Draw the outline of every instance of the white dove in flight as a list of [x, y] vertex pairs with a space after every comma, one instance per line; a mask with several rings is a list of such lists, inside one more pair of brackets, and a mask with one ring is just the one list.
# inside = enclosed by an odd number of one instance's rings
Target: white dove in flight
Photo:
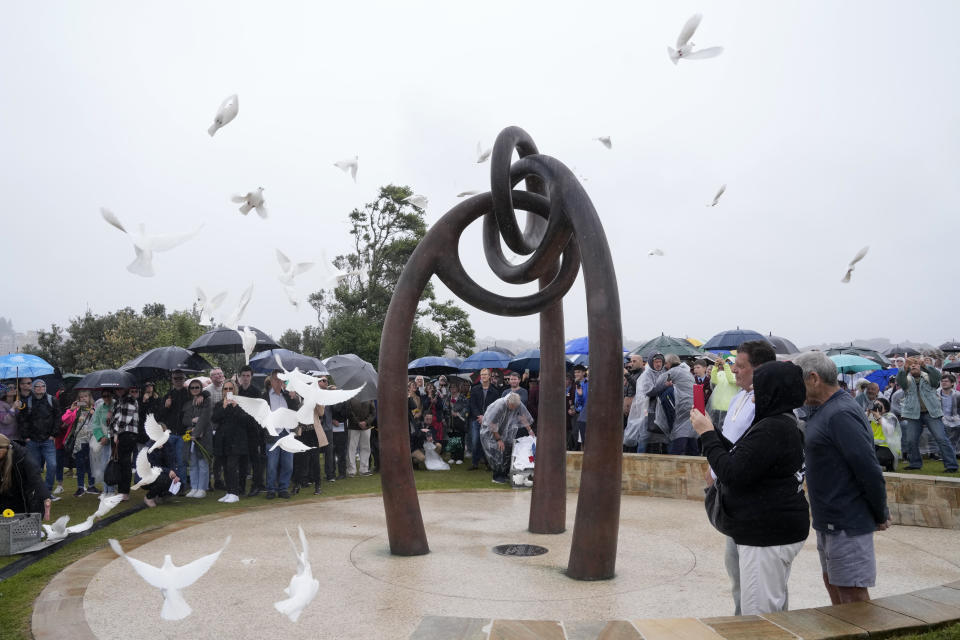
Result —
[[723, 184], [718, 191], [714, 197], [712, 203], [705, 206], [711, 207], [715, 207], [718, 203], [720, 198], [724, 193], [726, 189], [726, 184]]
[[298, 551], [294, 542], [287, 533], [297, 561], [297, 573], [292, 577], [288, 586], [283, 590], [289, 598], [273, 603], [276, 610], [288, 617], [291, 622], [297, 622], [303, 610], [315, 597], [319, 590], [319, 581], [313, 578], [311, 565], [309, 559], [309, 551], [307, 541], [302, 526], [298, 525], [299, 536], [303, 552]]
[[249, 192], [244, 195], [236, 194], [231, 197], [232, 202], [237, 203], [243, 203], [238, 209], [243, 215], [247, 215], [251, 209], [255, 209], [260, 218], [265, 219], [268, 217], [268, 212], [265, 206], [265, 202], [263, 194], [264, 188], [260, 187], [255, 191]]
[[482, 141], [478, 141], [476, 148], [476, 154], [477, 156], [476, 163], [480, 164], [488, 160], [492, 152], [492, 148], [483, 149], [481, 142]]
[[203, 326], [211, 326], [214, 321], [213, 313], [221, 306], [228, 294], [228, 291], [223, 291], [212, 298], [208, 299], [204, 291], [200, 287], [196, 287], [197, 301], [200, 307], [200, 317], [199, 324]]
[[302, 405], [297, 412], [298, 422], [310, 425], [313, 419], [313, 413], [315, 405], [331, 406], [345, 402], [357, 395], [363, 388], [365, 384], [358, 388], [349, 390], [331, 389], [321, 389], [316, 385], [303, 384], [295, 379], [288, 382], [287, 387], [302, 397]]
[[353, 276], [363, 276], [363, 269], [358, 269], [347, 271], [339, 268], [331, 261], [328, 258], [325, 250], [321, 250], [321, 265], [325, 272], [325, 288], [336, 288], [344, 281]]
[[468, 191], [464, 191], [457, 194], [456, 197], [460, 198], [470, 196], [476, 195], [481, 193], [481, 191], [477, 190], [466, 190]]
[[415, 194], [403, 199], [404, 201], [422, 209], [426, 209], [428, 205], [428, 199], [426, 196]]
[[160, 615], [163, 620], [180, 620], [190, 615], [192, 610], [181, 594], [181, 590], [193, 584], [209, 570], [232, 539], [228, 536], [222, 548], [216, 552], [179, 567], [174, 564], [170, 555], [165, 555], [163, 565], [157, 567], [131, 557], [125, 553], [116, 539], [109, 539], [109, 544], [118, 555], [126, 560], [141, 577], [150, 585], [161, 590], [164, 600]]
[[317, 447], [309, 446], [296, 439], [295, 434], [291, 433], [278, 439], [269, 450], [271, 451], [279, 447], [284, 451], [292, 453], [301, 453], [315, 448]]
[[[280, 371], [282, 372], [276, 375], [280, 380], [289, 383], [296, 380], [295, 385], [308, 385], [317, 386], [317, 379], [306, 373], [300, 372], [297, 366], [292, 371], [286, 370], [280, 357], [277, 353], [273, 355]], [[296, 388], [290, 387], [295, 392]]]
[[599, 141], [602, 145], [608, 149], [612, 149], [612, 141], [610, 136], [601, 136], [593, 139]]
[[723, 47], [712, 47], [696, 51], [694, 51], [695, 43], [690, 41], [698, 27], [702, 17], [702, 14], [696, 13], [685, 24], [677, 39], [676, 50], [668, 46], [667, 48], [670, 59], [675, 66], [680, 58], [689, 59], [705, 59], [715, 57], [719, 55], [723, 52]]
[[41, 525], [46, 534], [46, 540], [52, 542], [66, 538], [67, 534], [67, 524], [71, 516], [65, 515], [58, 518], [52, 525], [42, 524]]
[[[236, 402], [238, 406], [266, 430], [269, 435], [275, 437], [279, 435], [281, 430], [293, 431], [299, 424], [297, 411], [286, 408], [280, 408], [272, 412], [269, 403], [261, 398], [250, 398], [230, 393], [229, 399]], [[310, 420], [312, 423], [313, 417], [311, 412]]]
[[250, 359], [256, 347], [257, 341], [257, 336], [255, 332], [253, 332], [249, 326], [244, 326], [236, 330], [240, 337], [243, 350], [245, 357], [245, 363], [249, 366]]
[[105, 497], [101, 494], [99, 505], [96, 511], [94, 512], [93, 517], [100, 518], [104, 517], [115, 507], [122, 501], [122, 494], [118, 494], [120, 493]]
[[251, 299], [254, 285], [252, 284], [242, 293], [237, 305], [231, 314], [223, 324], [226, 327], [236, 329]]
[[141, 480], [131, 487], [131, 490], [135, 490], [143, 486], [148, 486], [154, 483], [164, 470], [159, 467], [152, 466], [148, 459], [148, 454], [149, 450], [144, 448], [139, 451], [137, 456], [135, 465], [137, 474]]
[[147, 235], [144, 224], [139, 224], [136, 232], [128, 231], [111, 211], [105, 208], [100, 208], [102, 217], [111, 225], [130, 236], [133, 242], [136, 256], [135, 260], [126, 267], [129, 272], [145, 277], [153, 277], [155, 273], [152, 265], [153, 253], [158, 252], [168, 251], [193, 238], [201, 231], [204, 225], [202, 224], [193, 231], [187, 233]]
[[870, 246], [865, 246], [857, 253], [848, 265], [848, 269], [841, 281], [843, 283], [849, 283], [856, 264], [864, 258], [868, 252]]
[[334, 165], [345, 172], [349, 172], [354, 182], [356, 182], [356, 177], [358, 169], [358, 156], [355, 156], [351, 159], [345, 159], [334, 163]]
[[[165, 429], [155, 418], [154, 414], [148, 414], [145, 419], [144, 426], [145, 433], [150, 441], [151, 440], [155, 443], [150, 446], [147, 452], [149, 453], [164, 446], [169, 438], [170, 432]], [[143, 478], [143, 475], [138, 468], [138, 472]]]
[[208, 130], [208, 133], [212, 138], [216, 132], [234, 119], [238, 114], [239, 104], [237, 95], [233, 94], [225, 99], [221, 104], [218, 110], [213, 123]]
[[290, 286], [294, 285], [294, 278], [299, 275], [306, 272], [314, 266], [314, 262], [308, 262], [294, 263], [282, 252], [276, 248], [276, 256], [281, 268], [281, 274], [277, 277], [282, 284]]
[[658, 248], [653, 248], [648, 254], [648, 256], [663, 256], [665, 255], [663, 251], [662, 250]]

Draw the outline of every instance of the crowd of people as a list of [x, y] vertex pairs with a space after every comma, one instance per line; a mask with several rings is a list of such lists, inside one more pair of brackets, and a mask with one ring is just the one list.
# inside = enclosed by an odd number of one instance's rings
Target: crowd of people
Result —
[[[705, 456], [709, 464], [707, 502], [712, 524], [728, 537], [724, 560], [731, 582], [736, 615], [786, 610], [791, 565], [813, 526], [827, 590], [834, 604], [866, 599], [877, 577], [872, 534], [890, 525], [882, 470], [921, 469], [924, 455], [941, 460], [945, 473], [957, 473], [960, 438], [960, 400], [955, 377], [930, 356], [899, 359], [875, 381], [861, 380], [849, 389], [831, 358], [815, 350], [781, 363], [767, 341], [742, 343], [734, 356], [684, 361], [675, 354], [631, 355], [624, 369], [624, 452]], [[153, 383], [124, 389], [78, 390], [61, 406], [64, 395], [47, 393], [45, 381], [25, 379], [0, 387], [0, 499], [16, 511], [40, 511], [49, 520], [51, 503], [61, 498], [65, 466], [75, 468], [76, 497], [105, 492], [128, 500], [139, 454], [162, 471], [145, 489], [148, 507], [180, 488], [188, 498], [204, 498], [209, 491], [223, 491], [223, 503], [259, 496], [284, 499], [308, 487], [320, 495], [322, 484], [379, 471], [376, 402], [354, 399], [331, 407], [315, 406], [312, 424], [298, 424], [292, 435], [309, 449], [294, 454], [275, 445], [288, 431], [270, 435], [256, 416], [238, 405], [237, 397], [262, 399], [272, 410], [301, 408], [301, 400], [274, 371], [260, 390], [248, 365], [228, 380], [221, 369], [211, 370], [207, 384], [180, 371], [171, 372], [168, 391], [160, 395]], [[407, 386], [411, 463], [429, 468], [431, 459], [458, 466], [469, 459], [471, 472], [485, 466], [497, 484], [508, 482], [513, 447], [519, 437], [535, 434], [539, 400], [539, 381], [531, 373], [482, 369], [474, 382], [457, 376], [412, 376]], [[568, 449], [582, 449], [588, 437], [589, 370], [573, 366], [565, 385]], [[154, 448], [147, 422], [150, 416], [162, 426], [166, 442]], [[327, 375], [316, 379], [320, 389], [336, 389]]]

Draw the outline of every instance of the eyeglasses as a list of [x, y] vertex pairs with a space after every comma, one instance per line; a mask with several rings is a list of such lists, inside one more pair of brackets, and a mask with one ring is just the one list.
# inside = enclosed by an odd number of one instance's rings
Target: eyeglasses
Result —
[[192, 390], [201, 390], [201, 387], [199, 386], [190, 386], [189, 389]]
[[234, 392], [235, 390], [235, 388], [231, 386], [230, 387], [224, 386], [224, 388], [223, 388], [225, 392]]

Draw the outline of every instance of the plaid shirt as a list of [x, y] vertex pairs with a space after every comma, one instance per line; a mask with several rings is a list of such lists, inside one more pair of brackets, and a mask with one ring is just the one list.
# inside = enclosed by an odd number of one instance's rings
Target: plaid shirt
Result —
[[122, 398], [118, 398], [115, 404], [113, 411], [114, 415], [110, 425], [111, 433], [116, 434], [127, 432], [138, 433], [139, 413], [138, 401], [127, 395]]

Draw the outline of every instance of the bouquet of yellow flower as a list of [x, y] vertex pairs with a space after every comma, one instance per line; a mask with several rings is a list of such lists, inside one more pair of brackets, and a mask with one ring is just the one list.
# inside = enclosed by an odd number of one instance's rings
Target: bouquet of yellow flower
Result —
[[8, 508], [9, 509], [5, 509], [2, 513], [3, 518], [12, 518], [16, 515], [15, 514], [13, 510]]
[[188, 429], [184, 434], [182, 438], [184, 442], [192, 442], [197, 448], [201, 454], [208, 462], [208, 463], [212, 463], [212, 455], [200, 444], [199, 440], [194, 440], [192, 437], [192, 430]]

